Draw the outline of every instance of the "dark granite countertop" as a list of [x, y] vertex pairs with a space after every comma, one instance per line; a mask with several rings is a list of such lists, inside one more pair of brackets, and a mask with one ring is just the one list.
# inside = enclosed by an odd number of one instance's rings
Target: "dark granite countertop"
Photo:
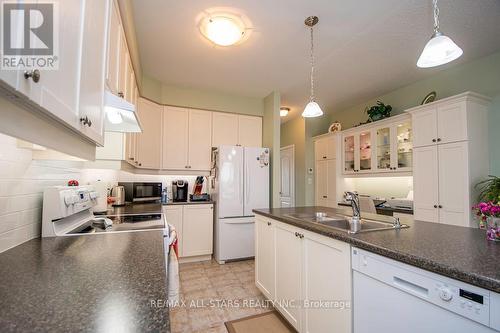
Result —
[[169, 332], [169, 316], [167, 307], [152, 307], [152, 300], [166, 300], [166, 274], [162, 231], [135, 232], [34, 239], [0, 254], [0, 331], [5, 332], [106, 332], [114, 331], [129, 332]]
[[[500, 244], [487, 241], [483, 230], [428, 222], [416, 221], [408, 224], [410, 228], [398, 230], [378, 231], [350, 235], [346, 232], [339, 231], [320, 224], [289, 218], [285, 214], [322, 211], [334, 214], [339, 213], [351, 215], [352, 211], [348, 209], [338, 209], [322, 207], [298, 207], [296, 208], [278, 208], [253, 210], [255, 213], [314, 232], [343, 241], [362, 249], [458, 280], [496, 292], [500, 292]], [[362, 214], [364, 217], [392, 222], [392, 218], [380, 215]]]

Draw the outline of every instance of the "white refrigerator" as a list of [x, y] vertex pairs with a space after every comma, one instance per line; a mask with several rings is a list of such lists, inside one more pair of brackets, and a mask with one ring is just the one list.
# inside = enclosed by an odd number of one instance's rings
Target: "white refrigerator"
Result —
[[212, 196], [216, 204], [216, 210], [214, 240], [215, 247], [214, 251], [216, 262], [223, 263], [232, 260], [254, 257], [254, 214], [252, 210], [258, 208], [269, 208], [269, 185], [270, 157], [268, 148], [261, 148], [234, 146], [222, 146], [215, 149], [212, 154], [213, 166], [212, 172], [213, 182]]

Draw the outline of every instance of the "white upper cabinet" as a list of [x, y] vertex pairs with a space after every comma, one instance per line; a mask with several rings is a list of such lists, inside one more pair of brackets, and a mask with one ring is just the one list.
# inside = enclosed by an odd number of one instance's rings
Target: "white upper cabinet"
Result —
[[107, 19], [110, 0], [87, 0], [85, 3], [85, 17], [83, 35], [83, 47], [81, 69], [82, 73], [80, 83], [79, 108], [80, 118], [87, 121], [80, 121], [80, 130], [95, 142], [102, 145], [104, 142], [104, 114], [103, 110], [104, 104], [106, 56]]
[[211, 160], [211, 145], [212, 119], [211, 112], [207, 111], [165, 106], [163, 120], [163, 158], [162, 169], [175, 170], [206, 171], [210, 170]]
[[196, 170], [210, 170], [211, 164], [211, 151], [212, 117], [211, 112], [191, 109], [189, 112], [189, 122], [188, 145], [188, 163], [189, 169]]
[[330, 135], [316, 139], [314, 143], [315, 155], [315, 161], [330, 159], [336, 159], [336, 135]]
[[248, 147], [262, 147], [262, 117], [239, 115], [221, 112], [212, 112], [212, 146], [217, 147], [223, 145], [238, 145]]
[[212, 135], [212, 146], [217, 147], [223, 145], [238, 145], [238, 116], [234, 114], [219, 112], [213, 112], [212, 115], [213, 122], [212, 123], [213, 128]]
[[161, 147], [162, 117], [163, 107], [157, 104], [142, 98], [140, 98], [138, 104], [138, 110], [143, 132], [136, 134], [137, 159], [135, 162], [136, 166], [140, 168], [155, 169], [160, 169], [161, 161]]
[[413, 156], [415, 166], [413, 170], [414, 180], [414, 201], [415, 219], [419, 220], [464, 226], [474, 226], [471, 210], [472, 205], [477, 202], [477, 191], [474, 186], [480, 181], [486, 179], [489, 173], [489, 164], [488, 147], [489, 143], [488, 130], [488, 108], [490, 104], [489, 98], [473, 93], [468, 92], [408, 110], [412, 116], [414, 127], [414, 142], [420, 146], [415, 148]]
[[403, 114], [352, 129], [343, 132], [342, 136], [343, 140], [342, 155], [343, 174], [391, 174], [412, 171], [413, 135], [412, 122], [410, 118], [407, 114]]
[[119, 54], [118, 59], [119, 57], [118, 76], [118, 96], [125, 98], [126, 94], [127, 84], [129, 77], [129, 60], [130, 62], [128, 51], [126, 39], [123, 30], [120, 30], [120, 41]]
[[447, 105], [437, 106], [437, 121], [438, 133], [437, 142], [444, 143], [448, 143], [467, 140], [468, 138], [467, 129], [467, 125], [466, 102], [460, 102]]
[[181, 170], [188, 169], [188, 142], [189, 120], [189, 109], [174, 107], [164, 106], [163, 125], [163, 158], [162, 169]]
[[248, 116], [238, 115], [238, 144], [245, 147], [262, 147], [262, 117]]
[[121, 43], [122, 27], [121, 27], [119, 10], [116, 5], [116, 1], [112, 0], [111, 4], [109, 20], [108, 52], [107, 62], [106, 81], [108, 89], [114, 94], [118, 94], [118, 77], [120, 61], [119, 56], [120, 52], [119, 52]]
[[[18, 96], [23, 105], [28, 105], [27, 100], [30, 106], [29, 111], [37, 115], [42, 114], [50, 116], [52, 121], [56, 121], [72, 131], [70, 135], [77, 133], [86, 145], [91, 141], [99, 145], [103, 145], [103, 116], [104, 90], [106, 71], [106, 57], [110, 0], [99, 1], [95, 0], [56, 0], [57, 9], [54, 13], [57, 17], [57, 54], [57, 69], [37, 68], [30, 69], [25, 73], [24, 69], [15, 71], [0, 71], [1, 84], [5, 86]], [[39, 38], [34, 38], [32, 33], [28, 42], [32, 49], [45, 47], [44, 42]], [[42, 25], [43, 15], [30, 15], [39, 22], [32, 22], [34, 26]], [[20, 24], [18, 29], [14, 28], [14, 34], [20, 37], [22, 32], [22, 28]], [[32, 56], [37, 56], [33, 51]]]
[[[450, 103], [436, 102], [431, 105], [427, 107], [423, 106], [411, 110], [414, 132], [414, 143], [415, 147], [419, 147], [444, 143], [463, 141], [468, 139], [468, 124], [466, 108], [466, 102], [464, 101]], [[439, 103], [438, 106], [434, 104]]]
[[436, 108], [431, 107], [429, 109], [416, 113], [412, 116], [412, 122], [414, 134], [414, 146], [419, 147], [431, 145], [436, 143], [438, 135], [437, 122], [437, 113]]
[[[58, 70], [41, 70], [39, 83], [35, 83], [31, 78], [25, 79], [20, 81], [19, 89], [24, 93], [33, 101], [67, 124], [76, 128], [80, 128], [79, 121], [79, 114], [78, 101], [81, 64], [83, 33], [83, 22], [85, 15], [85, 1], [81, 0], [57, 0], [59, 15], [59, 43]], [[35, 44], [42, 41], [35, 39]], [[86, 74], [82, 72], [82, 76]]]

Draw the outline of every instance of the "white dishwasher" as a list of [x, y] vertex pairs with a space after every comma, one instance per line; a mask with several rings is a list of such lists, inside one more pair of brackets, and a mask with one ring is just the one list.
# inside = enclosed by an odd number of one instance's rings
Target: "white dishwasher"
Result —
[[352, 248], [353, 285], [353, 333], [403, 332], [408, 333], [458, 333], [463, 332], [471, 333], [496, 332], [500, 331], [500, 294], [480, 288], [389, 259], [357, 248]]

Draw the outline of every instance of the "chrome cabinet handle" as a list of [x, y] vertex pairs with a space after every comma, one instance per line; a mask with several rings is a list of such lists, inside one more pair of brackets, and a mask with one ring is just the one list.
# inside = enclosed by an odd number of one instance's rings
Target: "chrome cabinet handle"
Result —
[[438, 208], [438, 205], [435, 205], [432, 207], [437, 208]]
[[295, 232], [295, 236], [298, 237], [299, 237], [299, 233], [297, 232]]
[[438, 209], [439, 207], [440, 209], [444, 207], [442, 205], [438, 205]]
[[267, 225], [270, 226], [271, 226], [271, 222], [267, 222]]
[[433, 141], [434, 143], [438, 141], [436, 139], [432, 139], [432, 143]]
[[441, 138], [437, 138], [437, 142], [441, 142], [442, 141]]
[[84, 125], [86, 125], [90, 127], [92, 126], [92, 121], [87, 117], [89, 116], [85, 116], [85, 117], [80, 118], [80, 122]]
[[37, 69], [33, 69], [35, 70], [25, 71], [24, 72], [24, 78], [27, 79], [31, 78], [34, 81], [32, 82], [38, 83], [40, 79], [40, 75], [41, 75], [39, 70]]

